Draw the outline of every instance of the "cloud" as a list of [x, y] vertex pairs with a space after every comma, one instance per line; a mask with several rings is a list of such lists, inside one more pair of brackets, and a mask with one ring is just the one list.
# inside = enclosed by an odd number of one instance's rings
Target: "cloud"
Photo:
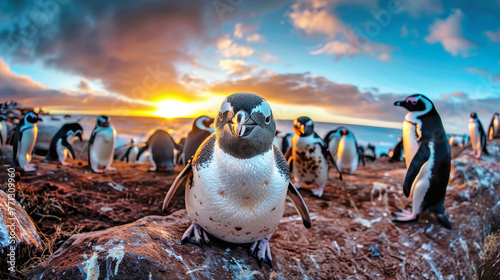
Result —
[[463, 36], [462, 27], [462, 22], [464, 18], [463, 12], [459, 9], [452, 9], [452, 12], [447, 19], [436, 19], [429, 29], [431, 33], [425, 38], [426, 42], [433, 44], [436, 43], [441, 43], [445, 51], [449, 52], [454, 56], [460, 55], [463, 57], [470, 56], [469, 51], [476, 46], [472, 41]]
[[255, 33], [250, 35], [246, 38], [247, 43], [248, 42], [264, 42], [265, 40], [264, 36], [261, 35], [257, 33]]
[[443, 13], [444, 11], [442, 4], [440, 0], [400, 0], [400, 4], [402, 8], [402, 10], [408, 14], [413, 18], [420, 18], [424, 15], [435, 15]]
[[500, 43], [500, 26], [497, 31], [486, 31], [484, 32], [491, 41], [495, 43]]
[[[0, 57], [0, 96], [6, 100], [18, 100], [22, 101], [23, 105], [29, 107], [42, 107], [49, 110], [53, 109], [74, 111], [103, 111], [116, 113], [119, 112], [125, 115], [135, 110], [149, 110], [154, 109], [152, 105], [145, 102], [137, 102], [125, 96], [113, 94], [98, 93], [91, 91], [89, 87], [87, 92], [83, 92], [66, 90], [58, 90], [50, 89], [35, 81], [29, 77], [12, 72], [4, 60]], [[85, 85], [84, 79], [79, 85]]]
[[254, 64], [246, 64], [243, 60], [239, 60], [223, 59], [225, 60], [221, 60], [219, 64], [222, 69], [229, 70], [228, 73], [231, 76], [239, 76], [246, 75], [258, 68], [258, 66]]
[[240, 45], [236, 43], [232, 40], [228, 38], [223, 38], [218, 40], [217, 44], [219, 51], [224, 57], [228, 58], [232, 57], [243, 58], [249, 57], [254, 54], [255, 50], [251, 48], [246, 46]]
[[486, 76], [488, 74], [486, 69], [484, 68], [468, 67], [462, 69], [472, 74], [478, 74], [484, 76]]
[[404, 24], [401, 28], [401, 33], [400, 37], [408, 37], [408, 30], [406, 24]]
[[361, 49], [353, 44], [345, 42], [333, 40], [320, 47], [319, 49], [309, 52], [314, 55], [324, 54], [329, 55], [333, 54], [336, 60], [338, 60], [344, 56], [351, 58], [355, 55], [363, 53], [367, 53], [373, 56], [377, 56], [378, 60], [385, 61], [390, 60], [390, 53], [394, 48], [388, 45], [371, 42], [364, 44]]
[[258, 28], [258, 26], [253, 24], [245, 25], [241, 23], [236, 23], [235, 25], [234, 32], [233, 34], [235, 38], [239, 38], [240, 39], [249, 34], [257, 30]]

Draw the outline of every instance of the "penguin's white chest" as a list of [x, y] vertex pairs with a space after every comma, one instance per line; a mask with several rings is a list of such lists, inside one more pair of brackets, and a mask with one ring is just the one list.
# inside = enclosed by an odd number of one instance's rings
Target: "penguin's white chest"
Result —
[[35, 144], [37, 137], [38, 128], [37, 125], [36, 125], [31, 128], [29, 128], [25, 129], [22, 133], [22, 138], [20, 142], [18, 144], [18, 155], [22, 157], [26, 157], [30, 159], [31, 159], [31, 154]]
[[97, 133], [95, 137], [94, 142], [91, 146], [90, 149], [92, 160], [96, 160], [96, 163], [100, 166], [107, 166], [111, 161], [113, 157], [115, 140], [116, 132], [113, 128], [109, 127]]
[[293, 157], [293, 171], [294, 177], [298, 178], [299, 180], [308, 184], [313, 184], [322, 185], [327, 182], [328, 174], [328, 163], [323, 154], [321, 148], [312, 135], [305, 137], [301, 137], [295, 136], [292, 142], [294, 146]]
[[280, 174], [274, 159], [274, 151], [270, 151], [250, 159], [237, 159], [225, 153], [215, 144], [213, 157], [208, 166], [201, 167], [193, 166], [193, 178], [187, 182], [185, 196], [186, 206], [190, 219], [218, 238], [228, 242], [237, 243], [249, 243], [259, 240], [272, 233], [279, 224], [284, 212], [288, 181], [284, 175]]
[[1, 137], [0, 148], [4, 146], [5, 146], [7, 139], [7, 126], [5, 122], [3, 121], [1, 121], [0, 124], [0, 131]]
[[409, 167], [413, 158], [417, 152], [419, 147], [418, 140], [420, 136], [417, 132], [420, 129], [418, 124], [408, 121], [404, 121], [403, 126], [403, 143], [404, 155], [407, 169]]
[[475, 121], [471, 120], [469, 122], [468, 128], [469, 126], [469, 130], [471, 145], [474, 151], [478, 151], [481, 150], [481, 137], [478, 124]]
[[352, 169], [357, 167], [358, 162], [358, 158], [357, 149], [354, 139], [350, 137], [343, 136], [339, 143], [337, 155], [337, 161], [340, 169]]
[[134, 147], [132, 147], [129, 153], [128, 158], [129, 162], [131, 163], [135, 163], [136, 162], [136, 158], [138, 153], [138, 149], [135, 145]]

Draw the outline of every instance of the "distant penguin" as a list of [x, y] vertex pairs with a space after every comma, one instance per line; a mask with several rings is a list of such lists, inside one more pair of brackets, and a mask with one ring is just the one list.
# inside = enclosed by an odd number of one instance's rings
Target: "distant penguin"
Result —
[[394, 148], [393, 148], [389, 154], [390, 157], [389, 162], [398, 162], [402, 161], [403, 151], [403, 139], [402, 137], [398, 137], [398, 142]]
[[499, 113], [497, 112], [495, 112], [490, 123], [488, 131], [488, 140], [492, 140], [495, 138], [496, 138], [500, 137], [500, 120]]
[[150, 155], [150, 162], [154, 166], [148, 170], [152, 171], [157, 171], [160, 169], [167, 169], [173, 173], [174, 149], [181, 148], [177, 145], [169, 133], [163, 130], [156, 130], [148, 139], [145, 146], [140, 149], [137, 155], [136, 159], [138, 160], [145, 151], [148, 150]]
[[167, 207], [171, 198], [184, 179], [187, 179], [185, 192], [186, 208], [192, 224], [182, 236], [182, 243], [190, 242], [201, 246], [202, 242], [210, 244], [208, 234], [224, 241], [239, 244], [250, 244], [249, 249], [250, 255], [255, 256], [260, 266], [266, 263], [272, 267], [270, 239], [282, 219], [288, 195], [302, 218], [304, 226], [310, 228], [311, 222], [308, 210], [300, 194], [290, 181], [290, 174], [284, 157], [279, 148], [273, 145], [273, 138], [275, 134], [275, 121], [269, 104], [260, 96], [250, 93], [235, 93], [225, 98], [221, 105], [215, 125], [215, 132], [204, 141], [193, 158], [175, 180], [166, 196], [163, 208]]
[[487, 137], [484, 130], [481, 122], [475, 112], [472, 112], [470, 115], [469, 125], [468, 125], [470, 137], [471, 144], [472, 146], [473, 152], [476, 158], [480, 158], [482, 154], [489, 155], [487, 148]]
[[337, 165], [341, 172], [344, 172], [348, 170], [350, 174], [353, 174], [357, 168], [360, 161], [364, 164], [363, 155], [359, 149], [354, 133], [345, 127], [339, 130], [341, 137], [338, 146], [335, 160], [336, 160]]
[[0, 149], [4, 148], [7, 142], [8, 134], [8, 129], [7, 125], [5, 121], [7, 118], [7, 116], [3, 114], [0, 114]]
[[325, 136], [324, 138], [325, 142], [327, 145], [330, 152], [334, 159], [336, 157], [339, 143], [342, 136], [340, 132], [341, 130], [345, 128], [345, 126], [338, 126], [333, 130], [329, 131]]
[[78, 123], [67, 123], [62, 126], [56, 134], [52, 138], [50, 143], [48, 153], [43, 162], [58, 161], [63, 165], [72, 165], [69, 163], [65, 162], [69, 152], [72, 158], [76, 160], [76, 156], [72, 145], [76, 136], [82, 141], [83, 127]]
[[187, 162], [196, 152], [198, 148], [201, 144], [207, 137], [211, 135], [209, 130], [211, 125], [214, 121], [214, 119], [207, 116], [201, 116], [194, 120], [193, 124], [192, 129], [189, 133], [186, 139], [182, 149], [183, 151], [181, 155], [181, 162], [183, 166], [187, 164]]
[[291, 146], [293, 135], [292, 133], [286, 133], [283, 137], [281, 142], [281, 146], [280, 147], [283, 154], [287, 154], [286, 153], [289, 149]]
[[136, 139], [134, 138], [133, 137], [130, 141], [130, 148], [129, 146], [123, 157], [123, 161], [129, 163], [136, 163], [137, 161], [137, 156], [139, 152], [139, 150], [135, 142], [136, 142]]
[[14, 136], [13, 151], [14, 165], [19, 167], [23, 170], [27, 172], [35, 171], [36, 169], [35, 165], [31, 163], [31, 157], [34, 146], [37, 138], [38, 130], [37, 122], [43, 120], [35, 112], [29, 111], [21, 120], [18, 125]]
[[373, 145], [374, 144], [368, 143], [366, 147], [366, 149], [364, 149], [364, 158], [365, 158], [370, 161], [376, 161], [377, 157], [375, 149], [377, 148]]
[[296, 119], [293, 124], [295, 135], [292, 140], [290, 163], [290, 169], [296, 181], [296, 187], [300, 188], [302, 183], [311, 184], [315, 184], [319, 188], [311, 190], [315, 196], [321, 197], [327, 182], [329, 167], [329, 161], [333, 164], [339, 173], [339, 179], [342, 180], [341, 173], [330, 153], [323, 139], [319, 135], [314, 132], [314, 123], [309, 117], [303, 116]]
[[414, 94], [401, 101], [396, 101], [393, 105], [404, 107], [409, 111], [405, 117], [403, 128], [403, 138], [404, 152], [407, 165], [407, 170], [403, 185], [403, 189], [405, 196], [413, 198], [412, 212], [405, 210], [401, 212], [393, 213], [397, 218], [392, 221], [401, 223], [417, 221], [420, 213], [427, 212], [435, 214], [439, 222], [446, 228], [451, 229], [451, 225], [446, 215], [444, 201], [450, 173], [451, 163], [450, 147], [447, 138], [441, 119], [431, 100], [421, 94]]
[[110, 166], [113, 160], [115, 140], [116, 136], [116, 131], [114, 127], [110, 124], [111, 119], [107, 116], [99, 116], [96, 121], [96, 125], [91, 134], [88, 145], [88, 160], [90, 169], [95, 173], [101, 173], [105, 172], [99, 169], [103, 168], [108, 171], [113, 171], [116, 169]]

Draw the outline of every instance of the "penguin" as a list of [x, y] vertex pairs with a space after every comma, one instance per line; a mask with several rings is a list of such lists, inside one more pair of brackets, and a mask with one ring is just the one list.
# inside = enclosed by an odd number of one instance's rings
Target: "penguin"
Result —
[[214, 119], [207, 116], [201, 116], [194, 120], [193, 124], [192, 129], [189, 133], [182, 148], [181, 163], [184, 167], [187, 163], [187, 160], [191, 158], [196, 152], [199, 146], [207, 137], [211, 135], [209, 130], [211, 125], [214, 121]]
[[366, 148], [363, 153], [364, 157], [365, 158], [372, 162], [376, 161], [377, 158], [375, 150], [376, 148], [373, 144], [369, 143], [368, 143], [366, 147]]
[[260, 266], [265, 262], [272, 268], [272, 258], [269, 240], [279, 224], [285, 209], [287, 194], [302, 218], [305, 228], [311, 228], [311, 221], [308, 209], [301, 196], [290, 180], [290, 173], [285, 159], [279, 148], [273, 144], [276, 126], [270, 105], [261, 97], [252, 93], [234, 93], [223, 100], [215, 122], [215, 133], [209, 136], [200, 146], [192, 159], [176, 178], [165, 198], [163, 209], [167, 207], [173, 195], [182, 182], [187, 178], [185, 196], [187, 211], [192, 223], [182, 238], [182, 243], [188, 242], [197, 244], [210, 243], [207, 233], [223, 241], [240, 244], [251, 243], [249, 253], [257, 259]]
[[480, 158], [482, 154], [489, 155], [487, 148], [487, 137], [483, 128], [482, 124], [477, 115], [476, 112], [472, 112], [470, 115], [469, 125], [468, 125], [471, 141], [473, 152], [476, 158]]
[[69, 152], [72, 158], [76, 160], [76, 156], [72, 145], [76, 136], [82, 141], [83, 127], [78, 123], [68, 123], [63, 125], [53, 137], [50, 143], [48, 153], [46, 157], [43, 161], [46, 162], [55, 161], [59, 161], [63, 165], [68, 166], [72, 164], [65, 162]]
[[500, 137], [500, 120], [499, 113], [497, 112], [495, 112], [490, 123], [488, 131], [488, 140], [492, 141], [495, 137], [496, 138]]
[[407, 166], [407, 170], [403, 185], [404, 195], [413, 199], [412, 211], [403, 210], [400, 212], [392, 213], [396, 218], [393, 222], [401, 223], [417, 221], [420, 213], [427, 212], [435, 214], [439, 222], [446, 228], [451, 229], [451, 225], [446, 214], [444, 202], [447, 187], [450, 174], [451, 162], [450, 148], [444, 128], [440, 117], [431, 100], [422, 94], [414, 94], [401, 101], [396, 101], [393, 105], [404, 107], [409, 111], [405, 117], [403, 128], [403, 139], [404, 153]]
[[[283, 138], [281, 144], [281, 150], [283, 154], [285, 154], [291, 146], [291, 139], [293, 138], [293, 134], [291, 133], [286, 133]], [[287, 159], [288, 161], [288, 158]]]
[[0, 114], [0, 156], [2, 157], [4, 156], [3, 152], [3, 148], [6, 146], [8, 135], [8, 128], [6, 123], [5, 122], [6, 118], [7, 119], [6, 115], [2, 114]]
[[398, 142], [393, 149], [389, 152], [389, 156], [390, 156], [389, 162], [399, 162], [402, 160], [403, 152], [403, 139], [402, 137], [398, 137]]
[[[334, 158], [341, 172], [348, 170], [350, 174], [353, 174], [358, 167], [358, 163], [361, 161], [363, 165], [365, 164], [363, 155], [358, 146], [354, 133], [348, 129], [344, 127], [339, 132], [341, 137], [339, 141], [336, 156]], [[332, 150], [329, 151], [332, 153]]]
[[134, 138], [133, 137], [130, 141], [130, 145], [123, 156], [122, 160], [125, 162], [130, 163], [136, 163], [137, 161], [137, 156], [139, 152], [139, 149], [136, 144], [136, 139]]
[[110, 124], [111, 120], [110, 117], [102, 115], [97, 118], [96, 125], [91, 134], [88, 144], [88, 160], [89, 166], [92, 172], [97, 173], [102, 173], [105, 172], [99, 169], [103, 168], [108, 171], [115, 171], [116, 169], [110, 166], [113, 160], [115, 140], [116, 136], [116, 129]]
[[151, 164], [154, 166], [148, 170], [153, 172], [162, 169], [167, 169], [171, 172], [173, 172], [174, 154], [174, 149], [181, 149], [178, 145], [172, 138], [169, 133], [163, 130], [156, 130], [148, 139], [145, 146], [140, 149], [136, 157], [136, 160], [139, 160], [142, 154], [147, 150], [149, 151], [150, 156], [149, 156]]
[[333, 163], [339, 174], [339, 179], [342, 180], [341, 172], [333, 158], [325, 142], [318, 134], [314, 132], [314, 123], [309, 117], [303, 116], [294, 120], [293, 127], [295, 135], [292, 139], [292, 144], [290, 149], [287, 153], [291, 154], [289, 162], [290, 169], [296, 181], [295, 186], [300, 189], [302, 183], [311, 184], [316, 184], [319, 188], [311, 190], [314, 195], [321, 197], [327, 182], [329, 167], [329, 162]]
[[26, 172], [36, 171], [35, 165], [31, 163], [32, 152], [37, 138], [38, 130], [37, 122], [43, 120], [39, 115], [32, 111], [28, 111], [18, 124], [16, 130], [14, 137], [13, 150], [13, 157], [14, 165], [19, 167]]
[[325, 135], [324, 139], [333, 158], [335, 159], [337, 152], [340, 140], [342, 136], [340, 133], [340, 130], [346, 128], [343, 126], [339, 126], [333, 130], [330, 131]]

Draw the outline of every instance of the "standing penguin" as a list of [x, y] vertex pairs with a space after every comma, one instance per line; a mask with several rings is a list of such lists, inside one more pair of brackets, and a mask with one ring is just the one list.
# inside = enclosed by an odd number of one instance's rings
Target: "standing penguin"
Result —
[[130, 141], [130, 145], [123, 156], [123, 161], [129, 163], [136, 163], [137, 161], [137, 156], [139, 152], [139, 150], [135, 142], [136, 142], [136, 139], [134, 138], [133, 137]]
[[291, 146], [291, 139], [293, 138], [293, 134], [291, 133], [286, 133], [283, 137], [281, 144], [281, 147], [280, 147], [283, 154], [285, 154]]
[[7, 142], [8, 129], [6, 124], [5, 121], [7, 119], [6, 115], [2, 114], [0, 114], [0, 156], [3, 157], [3, 150], [2, 150], [5, 146]]
[[499, 113], [497, 112], [495, 112], [490, 123], [488, 133], [488, 140], [492, 140], [495, 138], [500, 137], [500, 120]]
[[407, 170], [403, 186], [403, 190], [406, 197], [413, 197], [412, 212], [406, 210], [396, 213], [392, 213], [397, 217], [392, 221], [401, 223], [417, 221], [420, 213], [427, 212], [435, 214], [439, 222], [446, 228], [451, 229], [451, 225], [446, 215], [444, 201], [450, 173], [451, 161], [450, 148], [444, 128], [440, 117], [431, 100], [421, 94], [414, 94], [401, 101], [396, 101], [393, 105], [404, 107], [409, 111], [405, 117], [403, 128], [403, 136], [404, 152], [407, 165]]
[[327, 182], [329, 167], [329, 161], [333, 164], [339, 173], [339, 179], [342, 180], [341, 172], [337, 166], [326, 145], [322, 138], [314, 132], [314, 123], [309, 117], [303, 116], [296, 119], [293, 124], [295, 135], [292, 139], [291, 151], [286, 152], [291, 154], [290, 164], [290, 169], [296, 181], [297, 188], [301, 187], [302, 182], [309, 184], [316, 184], [319, 188], [311, 190], [315, 196], [321, 197]]
[[470, 115], [469, 126], [468, 124], [469, 129], [470, 139], [473, 151], [476, 158], [480, 158], [482, 154], [489, 155], [487, 148], [487, 137], [484, 130], [481, 122], [477, 116], [476, 112], [472, 112]]
[[340, 132], [340, 131], [346, 127], [342, 126], [339, 126], [332, 130], [330, 131], [325, 135], [324, 140], [333, 158], [335, 158], [337, 154], [339, 143], [342, 136]]
[[158, 171], [160, 167], [162, 169], [167, 169], [173, 173], [174, 149], [180, 149], [177, 143], [173, 140], [169, 133], [163, 130], [156, 130], [148, 139], [145, 146], [140, 149], [137, 155], [136, 159], [138, 160], [145, 151], [148, 150], [150, 155], [149, 154], [150, 161], [153, 166], [149, 171]]
[[399, 162], [402, 160], [403, 152], [403, 139], [402, 137], [398, 137], [398, 142], [394, 148], [389, 152], [389, 156], [390, 156], [389, 162]]
[[65, 162], [69, 152], [72, 158], [76, 159], [75, 153], [72, 145], [76, 136], [82, 141], [82, 136], [83, 130], [82, 126], [78, 123], [67, 123], [62, 126], [56, 134], [52, 138], [50, 143], [48, 153], [43, 162], [55, 161], [59, 161], [61, 164], [67, 166], [72, 164]]
[[211, 135], [210, 129], [210, 125], [214, 122], [214, 119], [207, 116], [201, 116], [194, 120], [193, 124], [192, 129], [189, 133], [186, 139], [182, 149], [181, 160], [181, 165], [186, 165], [188, 160], [195, 154], [199, 146], [207, 137]]
[[348, 170], [351, 175], [357, 168], [357, 167], [360, 160], [364, 166], [364, 158], [362, 153], [359, 149], [355, 136], [348, 128], [343, 128], [339, 130], [341, 137], [338, 146], [336, 157], [336, 162], [341, 172]]
[[14, 136], [13, 151], [13, 157], [15, 166], [19, 167], [23, 170], [27, 172], [35, 171], [36, 169], [35, 165], [31, 163], [31, 157], [34, 146], [37, 138], [38, 130], [37, 122], [43, 120], [35, 112], [29, 111], [21, 120], [17, 126], [16, 131]]
[[275, 132], [275, 121], [269, 104], [260, 96], [250, 93], [235, 93], [225, 98], [221, 105], [215, 124], [215, 133], [208, 137], [199, 148], [193, 158], [175, 180], [166, 196], [163, 209], [165, 209], [176, 190], [184, 179], [187, 178], [185, 197], [187, 211], [193, 224], [189, 228], [183, 235], [182, 242], [190, 242], [198, 244], [210, 242], [206, 232], [219, 239], [233, 243], [251, 243], [250, 254], [256, 257], [260, 265], [267, 263], [272, 267], [272, 259], [269, 241], [273, 232], [277, 228], [284, 213], [287, 194], [302, 217], [304, 225], [308, 228], [312, 225], [308, 210], [300, 194], [290, 181], [290, 174], [284, 157], [279, 148], [272, 145]]
[[116, 169], [110, 166], [113, 159], [115, 141], [116, 135], [116, 131], [114, 127], [110, 123], [110, 117], [106, 116], [99, 116], [96, 121], [96, 125], [91, 134], [88, 145], [88, 160], [90, 168], [94, 173], [104, 173], [99, 168], [104, 168], [108, 171], [113, 171]]

